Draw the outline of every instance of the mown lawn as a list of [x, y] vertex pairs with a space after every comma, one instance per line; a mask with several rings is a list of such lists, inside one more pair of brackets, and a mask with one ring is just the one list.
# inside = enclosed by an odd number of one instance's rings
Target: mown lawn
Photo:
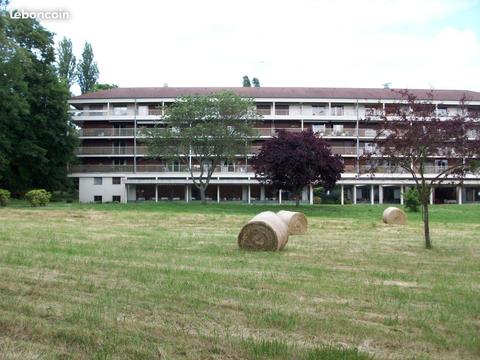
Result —
[[382, 225], [381, 216], [384, 207], [367, 205], [347, 206], [302, 206], [310, 225], [307, 236], [291, 236], [285, 252], [276, 253], [247, 252], [237, 249], [236, 237], [241, 226], [255, 213], [264, 210], [279, 210], [279, 206], [155, 204], [102, 205], [52, 204], [45, 208], [29, 208], [23, 203], [15, 203], [10, 207], [0, 209], [0, 358], [13, 359], [156, 359], [478, 359], [480, 355], [480, 206], [433, 206], [431, 215], [434, 250], [423, 249], [420, 214], [409, 214], [408, 225], [403, 227]]

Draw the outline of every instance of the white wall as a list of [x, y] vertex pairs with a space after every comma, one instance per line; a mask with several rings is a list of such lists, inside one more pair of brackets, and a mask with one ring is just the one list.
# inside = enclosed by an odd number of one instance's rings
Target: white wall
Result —
[[85, 203], [94, 202], [94, 195], [102, 195], [102, 202], [111, 202], [114, 195], [121, 196], [121, 201], [124, 202], [125, 192], [125, 186], [123, 183], [119, 184], [112, 184], [112, 177], [102, 177], [102, 185], [94, 185], [94, 177], [80, 177], [79, 180], [79, 201]]

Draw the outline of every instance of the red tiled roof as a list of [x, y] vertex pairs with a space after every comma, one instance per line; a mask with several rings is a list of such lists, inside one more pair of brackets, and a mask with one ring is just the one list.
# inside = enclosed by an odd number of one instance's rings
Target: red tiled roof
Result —
[[[139, 87], [137, 88], [117, 88], [90, 93], [74, 97], [71, 99], [121, 99], [144, 98], [176, 98], [181, 96], [196, 95], [205, 95], [223, 91], [232, 91], [237, 94], [244, 97], [259, 98], [314, 98], [337, 99], [401, 99], [401, 95], [394, 89], [372, 88], [331, 88], [309, 87], [262, 87], [258, 88], [252, 87]], [[476, 92], [467, 90], [434, 90], [434, 100], [458, 101], [464, 96], [471, 101], [480, 101], [480, 92]], [[428, 93], [432, 90], [424, 89], [409, 89], [409, 91], [420, 99], [428, 99]]]

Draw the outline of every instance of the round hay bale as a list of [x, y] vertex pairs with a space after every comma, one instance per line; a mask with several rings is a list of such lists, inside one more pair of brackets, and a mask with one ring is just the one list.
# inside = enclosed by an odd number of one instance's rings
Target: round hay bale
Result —
[[404, 225], [406, 221], [406, 215], [401, 209], [394, 207], [388, 207], [383, 213], [383, 222], [387, 224]]
[[307, 233], [308, 225], [307, 219], [304, 214], [300, 212], [295, 212], [282, 210], [278, 212], [277, 211], [277, 215], [286, 223], [288, 227], [288, 231], [289, 235], [302, 235]]
[[242, 228], [238, 236], [238, 244], [240, 248], [250, 250], [265, 250], [274, 251], [283, 249], [288, 241], [288, 227], [276, 214], [270, 211], [266, 211], [257, 215], [253, 218], [245, 225]]

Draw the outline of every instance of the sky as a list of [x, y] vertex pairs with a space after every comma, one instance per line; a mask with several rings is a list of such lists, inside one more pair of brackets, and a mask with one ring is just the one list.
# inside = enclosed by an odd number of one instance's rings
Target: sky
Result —
[[396, 88], [422, 88], [480, 90], [480, 0], [236, 0], [159, 0], [155, 1], [141, 0], [130, 1], [118, 0], [35, 0], [11, 0], [10, 9], [69, 11], [69, 20], [40, 21], [46, 28], [55, 33], [55, 42], [65, 36], [73, 40], [75, 55], [79, 58], [85, 41], [91, 42], [100, 72], [99, 82], [116, 84], [122, 87], [169, 86], [241, 86], [243, 75], [259, 78], [262, 86], [351, 87], [382, 87], [385, 82]]

